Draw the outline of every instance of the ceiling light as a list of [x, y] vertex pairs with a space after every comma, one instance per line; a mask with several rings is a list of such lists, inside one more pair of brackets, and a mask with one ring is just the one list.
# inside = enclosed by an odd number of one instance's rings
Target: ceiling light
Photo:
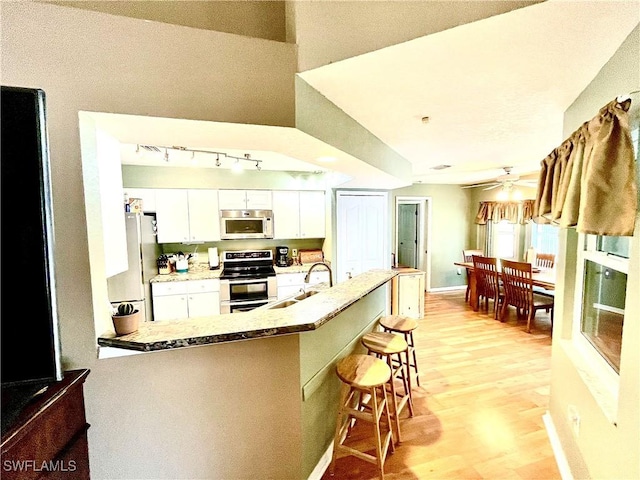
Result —
[[443, 164], [439, 165], [436, 166], [430, 168], [433, 170], [441, 170], [449, 168], [451, 168], [451, 165]]
[[232, 164], [231, 168], [232, 172], [237, 173], [242, 173], [243, 169], [239, 161], [241, 159], [237, 158], [236, 157], [236, 161]]
[[425, 116], [421, 118], [422, 123], [424, 124], [428, 124], [430, 122], [430, 118], [429, 116]]

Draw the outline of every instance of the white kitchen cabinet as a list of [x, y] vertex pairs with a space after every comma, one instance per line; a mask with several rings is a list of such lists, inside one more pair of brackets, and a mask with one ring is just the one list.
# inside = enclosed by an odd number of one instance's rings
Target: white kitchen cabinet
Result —
[[224, 210], [235, 209], [272, 210], [272, 192], [269, 190], [219, 190], [218, 194], [219, 202], [219, 209]]
[[142, 209], [143, 213], [156, 213], [156, 190], [152, 188], [124, 188], [125, 197], [134, 198], [138, 198], [142, 199]]
[[325, 238], [325, 196], [323, 191], [273, 191], [274, 239], [309, 238]]
[[210, 190], [158, 189], [156, 193], [156, 215], [158, 234], [158, 243], [180, 243], [214, 241], [220, 241], [220, 229], [217, 190]]
[[289, 297], [301, 291], [306, 291], [312, 286], [321, 283], [329, 283], [330, 279], [329, 271], [325, 270], [314, 270], [310, 276], [309, 283], [305, 283], [304, 279], [307, 273], [303, 272], [289, 273], [280, 273], [276, 275], [278, 298], [278, 300]]
[[401, 269], [401, 271], [392, 281], [392, 314], [418, 319], [424, 317], [425, 276], [425, 272], [411, 268]]
[[188, 190], [189, 227], [190, 231], [190, 241], [220, 241], [220, 226], [218, 202], [218, 194], [217, 190], [202, 189], [198, 190]]
[[325, 195], [323, 191], [299, 191], [300, 203], [300, 238], [325, 238], [325, 225], [326, 221], [325, 212]]
[[163, 320], [173, 320], [216, 315], [220, 314], [220, 300], [219, 296], [220, 284], [218, 279], [198, 280], [156, 283], [152, 283], [153, 307], [154, 321]]

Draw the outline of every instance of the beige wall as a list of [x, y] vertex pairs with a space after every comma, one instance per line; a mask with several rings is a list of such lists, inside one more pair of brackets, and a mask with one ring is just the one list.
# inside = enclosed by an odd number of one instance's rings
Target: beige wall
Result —
[[212, 1], [156, 1], [152, 0], [136, 1], [121, 0], [115, 1], [55, 1], [42, 1], [42, 2], [123, 16], [228, 33], [282, 42], [286, 41], [285, 14], [285, 1], [255, 1], [251, 0], [235, 1], [216, 0]]
[[462, 2], [423, 0], [411, 1], [292, 1], [287, 3], [288, 40], [299, 45], [299, 71], [304, 71], [389, 46], [393, 45], [460, 25], [534, 4], [540, 1], [469, 1]]
[[[640, 479], [640, 349], [640, 324], [637, 320], [640, 314], [640, 217], [637, 217], [635, 234], [632, 240], [629, 268], [618, 396], [613, 402], [615, 420], [604, 414], [603, 401], [612, 398], [596, 391], [603, 391], [601, 379], [571, 342], [572, 323], [578, 320], [573, 313], [576, 261], [577, 236], [574, 230], [561, 230], [561, 253], [558, 274], [562, 281], [556, 295], [556, 311], [552, 354], [550, 414], [574, 478], [615, 479]], [[640, 27], [636, 27], [630, 36], [592, 82], [565, 113], [564, 132], [566, 138], [583, 123], [594, 117], [599, 109], [617, 96], [637, 89], [640, 84]], [[569, 406], [575, 406], [580, 417], [580, 426], [578, 434], [573, 433], [568, 414]]]
[[[97, 361], [93, 311], [108, 312], [103, 258], [97, 253], [102, 246], [101, 231], [88, 231], [86, 214], [95, 198], [94, 183], [85, 180], [80, 150], [79, 110], [292, 127], [294, 122], [295, 45], [170, 25], [33, 2], [2, 2], [1, 33], [1, 84], [42, 88], [46, 95], [52, 178], [55, 242], [54, 254], [64, 368], [90, 368], [86, 393], [92, 478], [204, 478], [212, 471], [227, 472], [230, 467], [255, 468], [254, 479], [263, 471], [273, 472], [275, 478], [291, 478], [291, 465], [281, 456], [299, 448], [299, 434], [285, 430], [276, 431], [261, 423], [262, 419], [241, 417], [239, 412], [250, 410], [254, 393], [273, 389], [281, 379], [270, 374], [286, 368], [273, 364], [273, 370], [257, 373], [261, 356], [237, 359], [243, 366], [238, 407], [228, 407], [236, 398], [221, 397], [215, 381], [233, 370], [224, 362], [233, 362], [222, 349], [206, 347], [118, 359]], [[215, 449], [227, 438], [247, 434], [244, 425], [275, 436], [270, 441], [275, 450], [250, 452], [239, 449]], [[283, 390], [277, 406], [286, 410], [289, 394]], [[274, 340], [276, 348], [293, 348], [285, 338]], [[92, 284], [101, 282], [103, 291], [92, 292]]]

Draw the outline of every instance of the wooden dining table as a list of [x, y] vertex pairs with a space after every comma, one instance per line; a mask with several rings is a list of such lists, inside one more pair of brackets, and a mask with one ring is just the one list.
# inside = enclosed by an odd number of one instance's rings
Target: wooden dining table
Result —
[[[554, 290], [556, 283], [556, 271], [554, 268], [548, 269], [539, 269], [533, 266], [532, 277], [532, 283], [534, 287], [541, 287], [546, 290]], [[479, 304], [476, 278], [474, 272], [474, 267], [473, 262], [464, 262], [454, 262], [454, 265], [466, 268], [468, 273], [468, 281], [470, 293], [469, 298], [469, 302], [474, 311], [478, 311]], [[501, 275], [500, 270], [497, 275]]]

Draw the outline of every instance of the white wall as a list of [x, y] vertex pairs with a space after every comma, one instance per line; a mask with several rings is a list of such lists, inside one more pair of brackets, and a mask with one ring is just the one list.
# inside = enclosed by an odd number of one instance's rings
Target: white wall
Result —
[[[123, 478], [130, 469], [153, 478], [204, 478], [231, 465], [273, 471], [281, 478], [290, 477], [290, 465], [279, 455], [296, 448], [296, 432], [270, 431], [256, 419], [250, 419], [257, 430], [268, 431], [278, 452], [256, 452], [256, 460], [245, 451], [217, 450], [210, 437], [216, 431], [202, 428], [212, 425], [229, 435], [246, 430], [234, 430], [234, 425], [248, 421], [236, 416], [255, 400], [251, 395], [271, 387], [276, 370], [258, 374], [250, 358], [244, 365], [240, 393], [244, 395], [237, 406], [229, 405], [237, 399], [220, 397], [215, 381], [225, 368], [224, 348], [207, 347], [149, 355], [143, 364], [131, 369], [131, 359], [96, 360], [94, 310], [106, 307], [105, 268], [100, 256], [102, 232], [87, 224], [86, 212], [95, 204], [95, 192], [90, 183], [85, 195], [80, 147], [78, 111], [92, 111], [281, 126], [294, 126], [295, 45], [133, 19], [33, 2], [1, 2], [1, 83], [7, 85], [41, 88], [45, 91], [51, 162], [55, 239], [54, 255], [64, 368], [91, 368], [85, 388], [92, 478]], [[175, 396], [186, 379], [203, 379], [199, 388], [185, 391], [182, 397]], [[99, 280], [103, 287], [92, 302], [92, 283]], [[280, 408], [286, 408], [286, 390], [281, 400]], [[256, 375], [258, 384], [248, 382]]]

